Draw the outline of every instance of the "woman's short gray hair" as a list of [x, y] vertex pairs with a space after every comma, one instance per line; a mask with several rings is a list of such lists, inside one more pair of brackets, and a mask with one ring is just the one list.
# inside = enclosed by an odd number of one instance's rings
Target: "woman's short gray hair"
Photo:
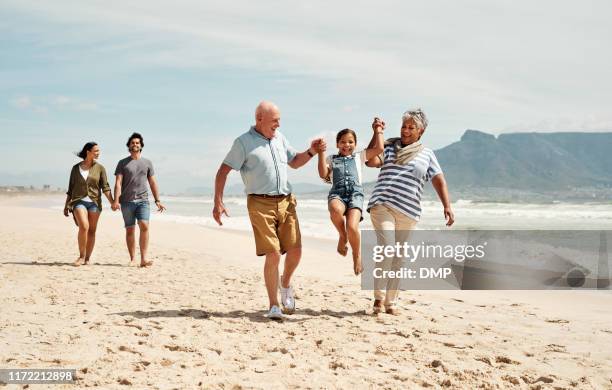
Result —
[[419, 127], [425, 130], [428, 124], [428, 120], [425, 114], [420, 108], [415, 108], [417, 109], [411, 109], [405, 112], [404, 113], [402, 117], [402, 122], [404, 122], [409, 119], [413, 119]]

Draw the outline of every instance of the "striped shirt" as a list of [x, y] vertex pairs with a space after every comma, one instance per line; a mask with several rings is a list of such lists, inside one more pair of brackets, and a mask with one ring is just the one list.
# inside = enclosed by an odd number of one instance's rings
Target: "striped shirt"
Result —
[[394, 163], [396, 156], [394, 145], [387, 145], [384, 150], [384, 162], [378, 176], [376, 184], [368, 204], [367, 211], [369, 212], [372, 207], [379, 204], [383, 204], [392, 208], [417, 221], [421, 218], [421, 197], [425, 182], [442, 172], [434, 152], [428, 148], [423, 148], [414, 159], [405, 165], [399, 165]]

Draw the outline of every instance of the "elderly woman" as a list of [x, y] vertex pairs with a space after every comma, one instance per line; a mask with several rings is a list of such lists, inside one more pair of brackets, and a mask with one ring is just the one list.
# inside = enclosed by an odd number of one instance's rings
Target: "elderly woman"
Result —
[[[420, 109], [406, 111], [403, 115], [400, 137], [388, 139], [385, 143], [384, 152], [378, 156], [369, 160], [366, 165], [373, 167], [381, 167], [376, 184], [367, 207], [374, 228], [376, 232], [378, 245], [393, 245], [397, 242], [405, 242], [419, 220], [421, 212], [421, 197], [425, 182], [431, 181], [443, 205], [446, 225], [451, 226], [455, 220], [451, 207], [446, 183], [437, 159], [432, 150], [423, 146], [420, 140], [428, 124], [425, 113]], [[396, 278], [383, 279], [374, 278], [374, 313], [380, 313], [384, 303], [385, 313], [398, 315], [396, 304], [400, 279]], [[388, 258], [381, 263], [382, 270], [400, 270], [403, 259]], [[376, 118], [372, 126], [376, 129], [385, 126], [383, 121]]]

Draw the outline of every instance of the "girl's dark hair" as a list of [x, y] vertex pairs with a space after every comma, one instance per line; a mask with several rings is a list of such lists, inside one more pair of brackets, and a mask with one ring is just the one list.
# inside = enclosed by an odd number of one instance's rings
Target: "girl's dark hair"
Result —
[[126, 144], [127, 147], [129, 148], [129, 147], [131, 140], [136, 138], [140, 140], [141, 148], [144, 148], [144, 141], [142, 135], [136, 132], [134, 132], [129, 138]]
[[87, 155], [87, 152], [93, 149], [93, 147], [98, 145], [97, 143], [92, 141], [93, 142], [88, 142], [85, 144], [80, 152], [76, 153], [77, 156], [83, 159], [85, 159]]
[[357, 143], [357, 136], [355, 132], [351, 129], [345, 128], [347, 129], [344, 129], [339, 132], [338, 133], [336, 137], [336, 143], [340, 142], [341, 138], [345, 135], [348, 134], [352, 134], [355, 140], [355, 143]]

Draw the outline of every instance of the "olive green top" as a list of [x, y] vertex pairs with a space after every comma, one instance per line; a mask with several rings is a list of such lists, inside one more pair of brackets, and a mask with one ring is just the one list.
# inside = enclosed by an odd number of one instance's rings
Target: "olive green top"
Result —
[[80, 162], [73, 166], [70, 175], [69, 184], [67, 194], [69, 198], [67, 205], [70, 210], [72, 210], [75, 204], [80, 200], [88, 196], [94, 201], [101, 212], [102, 208], [102, 193], [111, 190], [107, 178], [106, 169], [100, 164], [95, 162], [90, 168], [86, 182], [79, 170]]

